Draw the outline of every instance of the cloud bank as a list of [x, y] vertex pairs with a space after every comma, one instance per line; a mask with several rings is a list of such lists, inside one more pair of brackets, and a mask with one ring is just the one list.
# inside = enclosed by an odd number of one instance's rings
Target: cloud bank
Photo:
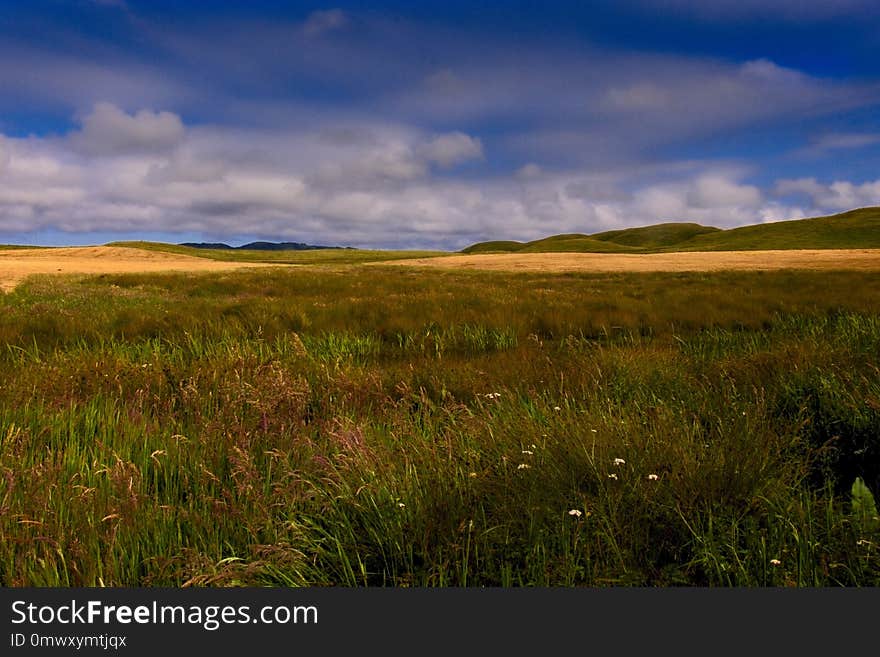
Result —
[[[780, 180], [769, 193], [743, 181], [745, 170], [699, 162], [679, 162], [674, 180], [657, 179], [657, 170], [596, 172], [576, 169], [548, 172], [531, 163], [514, 175], [459, 178], [449, 173], [488, 156], [477, 137], [457, 131], [437, 134], [389, 124], [351, 123], [326, 126], [323, 130], [285, 131], [232, 130], [214, 126], [188, 126], [174, 113], [145, 109], [129, 113], [103, 102], [82, 118], [80, 127], [61, 137], [0, 138], [0, 232], [9, 234], [50, 227], [67, 231], [199, 233], [224, 238], [245, 234], [361, 246], [460, 248], [472, 242], [490, 238], [533, 239], [557, 232], [590, 232], [669, 220], [727, 226], [802, 216], [811, 209], [834, 210], [880, 202], [880, 180], [859, 185], [846, 182], [821, 183], [814, 179]], [[786, 205], [784, 197], [798, 197], [803, 203]]]

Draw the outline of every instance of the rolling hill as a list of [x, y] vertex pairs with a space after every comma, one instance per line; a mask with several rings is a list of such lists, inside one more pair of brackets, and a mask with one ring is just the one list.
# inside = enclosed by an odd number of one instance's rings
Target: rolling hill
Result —
[[233, 248], [216, 245], [199, 247], [144, 241], [119, 241], [105, 244], [109, 246], [135, 248], [204, 258], [221, 261], [287, 264], [346, 264], [395, 260], [401, 259], [433, 257], [449, 253], [438, 251], [403, 251], [342, 248], [280, 249], [255, 249]]
[[198, 243], [186, 242], [178, 245], [183, 246], [202, 249], [223, 250], [243, 250], [272, 251], [295, 251], [325, 249], [352, 248], [350, 247], [328, 246], [314, 245], [295, 242], [282, 242], [278, 243], [272, 242], [258, 241], [234, 247], [224, 243]]
[[513, 241], [493, 241], [477, 243], [461, 251], [470, 254], [489, 253], [580, 252], [603, 253], [641, 253], [683, 251], [728, 251], [751, 250], [880, 248], [880, 207], [868, 207], [828, 216], [753, 225], [724, 230], [692, 223], [663, 223], [650, 226], [603, 232], [591, 235], [579, 234], [566, 234], [553, 236], [525, 243]]

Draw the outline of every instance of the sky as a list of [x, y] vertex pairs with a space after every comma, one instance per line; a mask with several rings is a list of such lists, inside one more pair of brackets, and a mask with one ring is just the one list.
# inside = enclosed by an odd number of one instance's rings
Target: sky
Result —
[[158, 0], [0, 0], [0, 244], [98, 244], [120, 239], [242, 243], [258, 239], [360, 247], [458, 249], [486, 239], [531, 240], [559, 233], [587, 233], [671, 221], [689, 221], [723, 228], [833, 213], [880, 203], [880, 3], [875, 0], [673, 0], [370, 2], [193, 2]]

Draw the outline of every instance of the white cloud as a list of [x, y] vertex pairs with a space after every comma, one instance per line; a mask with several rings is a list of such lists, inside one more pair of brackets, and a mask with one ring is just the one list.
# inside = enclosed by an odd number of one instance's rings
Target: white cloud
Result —
[[535, 163], [531, 162], [519, 168], [515, 173], [516, 177], [523, 179], [535, 178], [541, 175], [543, 172], [540, 166]]
[[812, 197], [817, 197], [824, 193], [827, 188], [823, 185], [819, 184], [815, 178], [786, 179], [782, 179], [777, 182], [774, 188], [774, 192], [778, 195], [783, 196], [800, 193], [806, 194]]
[[880, 205], [880, 179], [857, 184], [847, 181], [836, 181], [829, 184], [820, 183], [814, 178], [802, 178], [800, 179], [784, 179], [777, 181], [773, 191], [779, 196], [804, 195], [810, 199], [814, 207], [826, 211], [838, 211], [861, 207]]
[[442, 167], [449, 167], [462, 162], [483, 157], [483, 148], [480, 140], [460, 132], [453, 132], [435, 137], [423, 145], [420, 149], [421, 154], [429, 161], [436, 163]]
[[4, 170], [8, 165], [10, 157], [9, 147], [6, 143], [6, 139], [0, 134], [0, 174], [2, 174]]
[[[50, 228], [77, 233], [88, 231], [129, 231], [133, 234], [197, 232], [215, 240], [243, 236], [359, 246], [460, 248], [478, 240], [498, 238], [529, 240], [560, 232], [591, 232], [666, 221], [691, 221], [723, 227], [802, 216], [812, 208], [828, 208], [880, 199], [880, 182], [859, 184], [839, 182], [828, 185], [809, 179], [779, 182], [772, 191], [779, 196], [805, 194], [811, 203], [799, 204], [766, 199], [759, 188], [744, 181], [747, 171], [705, 162], [660, 163], [653, 167], [616, 168], [598, 172], [575, 168], [547, 170], [531, 162], [513, 173], [460, 180], [449, 174], [435, 177], [432, 165], [449, 165], [483, 154], [478, 137], [461, 133], [430, 134], [402, 124], [338, 123], [281, 131], [201, 126], [168, 130], [162, 112], [126, 113], [107, 106], [76, 137], [0, 138], [0, 234], [29, 233]], [[76, 142], [97, 125], [107, 125], [110, 136], [95, 150]]]
[[754, 208], [762, 203], [762, 195], [756, 186], [738, 184], [726, 177], [715, 175], [703, 175], [692, 183], [687, 195], [688, 205], [699, 208], [725, 208], [735, 206], [747, 208]]
[[77, 150], [92, 155], [105, 155], [109, 156], [148, 152], [163, 152], [174, 148], [184, 137], [184, 126], [179, 116], [166, 111], [158, 112], [142, 109], [132, 116], [110, 103], [103, 102], [95, 105], [92, 111], [82, 119], [82, 129], [70, 136], [71, 145]]
[[622, 88], [616, 87], [608, 90], [603, 100], [604, 104], [613, 110], [632, 111], [661, 110], [669, 106], [671, 97], [668, 91], [648, 82], [638, 82]]

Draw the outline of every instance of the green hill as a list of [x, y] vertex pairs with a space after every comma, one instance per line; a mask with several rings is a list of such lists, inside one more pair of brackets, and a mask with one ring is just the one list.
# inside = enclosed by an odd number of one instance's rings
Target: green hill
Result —
[[514, 241], [488, 241], [475, 244], [462, 250], [463, 253], [472, 254], [506, 252], [513, 252], [518, 251], [525, 246], [525, 243]]
[[492, 241], [477, 243], [461, 251], [466, 254], [509, 253], [516, 252], [527, 253], [550, 252], [630, 252], [635, 250], [627, 245], [611, 242], [607, 242], [582, 234], [561, 234], [525, 243], [514, 241]]
[[870, 248], [880, 248], [880, 206], [854, 210], [836, 215], [747, 226], [723, 231], [698, 235], [677, 245], [674, 250], [700, 251], [705, 250], [811, 249]]
[[530, 242], [517, 251], [523, 253], [556, 252], [584, 252], [607, 253], [638, 252], [639, 249], [615, 242], [603, 241], [587, 236], [558, 236]]
[[650, 226], [603, 232], [591, 236], [594, 240], [606, 241], [628, 246], [646, 248], [657, 248], [671, 246], [687, 241], [698, 235], [724, 232], [717, 228], [708, 227], [693, 223], [663, 223]]
[[726, 251], [751, 250], [804, 249], [880, 248], [880, 207], [869, 207], [827, 216], [746, 226], [727, 230], [690, 223], [663, 223], [651, 226], [602, 232], [593, 235], [575, 234], [557, 235], [526, 243], [507, 241], [482, 242], [463, 249], [464, 253], [511, 252], [529, 253], [540, 252], [645, 253], [679, 251]]

